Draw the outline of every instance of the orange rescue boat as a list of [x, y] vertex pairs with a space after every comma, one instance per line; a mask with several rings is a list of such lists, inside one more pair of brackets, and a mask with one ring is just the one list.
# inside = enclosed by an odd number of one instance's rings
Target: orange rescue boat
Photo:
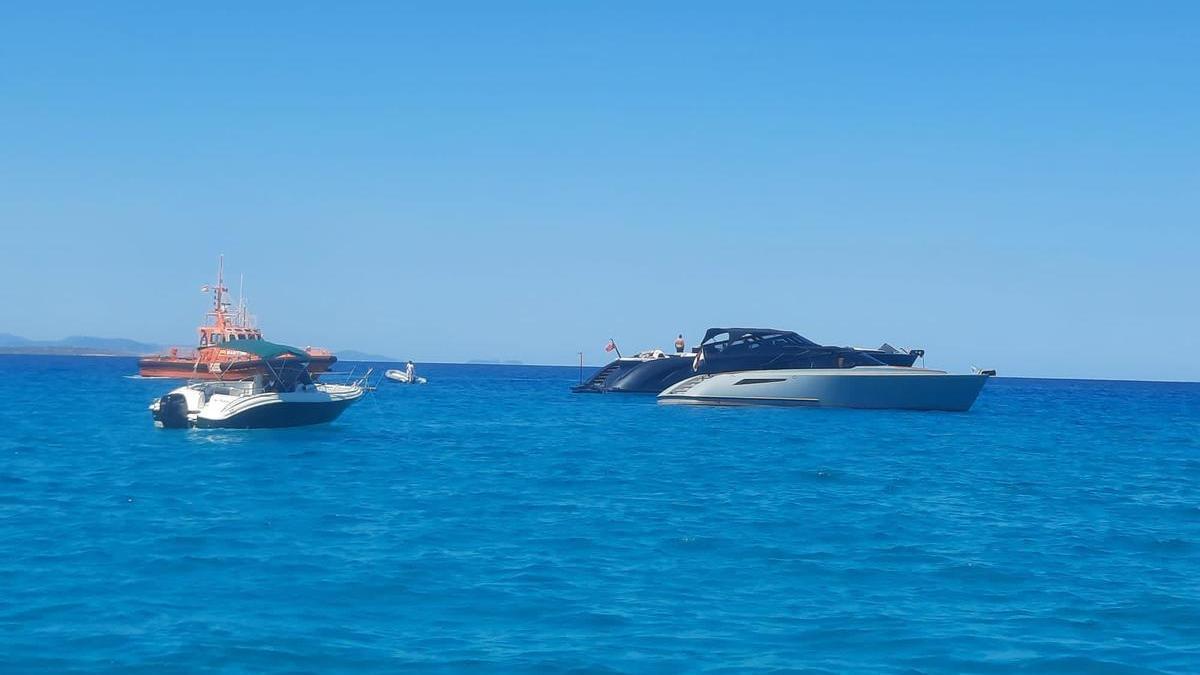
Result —
[[[139, 374], [144, 377], [157, 377], [206, 380], [237, 380], [267, 372], [267, 367], [261, 358], [248, 353], [223, 348], [224, 344], [232, 340], [263, 340], [262, 332], [247, 313], [244, 301], [239, 300], [237, 311], [230, 311], [229, 291], [223, 284], [223, 255], [219, 262], [216, 286], [205, 286], [200, 290], [213, 293], [214, 306], [206, 316], [208, 323], [199, 328], [199, 345], [195, 350], [183, 351], [172, 347], [167, 354], [149, 356], [139, 359]], [[328, 350], [306, 346], [305, 351], [309, 356], [308, 370], [314, 374], [327, 371], [338, 359]]]

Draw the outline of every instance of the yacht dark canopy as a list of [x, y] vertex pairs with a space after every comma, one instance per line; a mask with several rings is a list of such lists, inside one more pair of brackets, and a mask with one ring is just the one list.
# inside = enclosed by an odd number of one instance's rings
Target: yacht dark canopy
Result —
[[221, 348], [233, 350], [257, 356], [266, 360], [272, 360], [286, 357], [290, 357], [301, 363], [307, 363], [310, 359], [310, 354], [298, 348], [260, 340], [238, 340], [234, 339], [221, 344]]
[[701, 344], [708, 344], [716, 338], [728, 333], [728, 338], [721, 341], [733, 341], [741, 339], [760, 340], [775, 338], [786, 338], [786, 341], [797, 345], [816, 346], [816, 344], [792, 331], [762, 328], [746, 328], [730, 327], [728, 328], [711, 328], [707, 330]]
[[696, 372], [728, 372], [734, 370], [780, 369], [787, 368], [838, 368], [883, 365], [880, 361], [866, 353], [852, 348], [820, 345], [791, 331], [771, 329], [741, 328], [710, 328], [699, 348], [701, 357], [706, 363], [695, 368]]

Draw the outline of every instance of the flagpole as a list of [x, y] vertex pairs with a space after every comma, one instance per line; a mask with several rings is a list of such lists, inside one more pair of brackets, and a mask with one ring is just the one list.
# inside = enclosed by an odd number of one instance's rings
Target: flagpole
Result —
[[579, 358], [579, 383], [582, 384], [583, 380], [583, 351], [578, 352]]
[[612, 344], [614, 351], [616, 351], [618, 358], [623, 358], [619, 349], [614, 339], [610, 337], [610, 344]]

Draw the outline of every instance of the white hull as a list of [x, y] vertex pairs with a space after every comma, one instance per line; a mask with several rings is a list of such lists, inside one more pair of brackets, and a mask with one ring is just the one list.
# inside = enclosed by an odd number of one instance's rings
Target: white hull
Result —
[[959, 411], [966, 411], [971, 407], [987, 379], [985, 375], [951, 375], [942, 371], [898, 366], [880, 366], [837, 369], [802, 369], [745, 371], [695, 376], [670, 387], [657, 396], [660, 403], [727, 405], [761, 405]]
[[[151, 403], [149, 408], [158, 426], [185, 427], [269, 428], [318, 424], [333, 421], [349, 406], [361, 398], [366, 391], [357, 385], [317, 384], [297, 387], [295, 391], [283, 392], [264, 391], [248, 381], [227, 383], [201, 383], [185, 385], [172, 391], [166, 396]], [[164, 401], [176, 397], [181, 401], [181, 408], [169, 412], [162, 409]]]

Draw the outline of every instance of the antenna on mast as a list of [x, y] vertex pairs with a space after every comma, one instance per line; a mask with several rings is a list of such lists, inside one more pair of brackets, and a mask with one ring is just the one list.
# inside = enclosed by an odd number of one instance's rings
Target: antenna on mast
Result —
[[225, 324], [225, 313], [228, 303], [225, 299], [225, 295], [228, 290], [224, 287], [223, 276], [223, 253], [219, 255], [217, 284], [213, 290], [215, 294], [214, 317], [216, 324], [219, 328], [224, 328]]

